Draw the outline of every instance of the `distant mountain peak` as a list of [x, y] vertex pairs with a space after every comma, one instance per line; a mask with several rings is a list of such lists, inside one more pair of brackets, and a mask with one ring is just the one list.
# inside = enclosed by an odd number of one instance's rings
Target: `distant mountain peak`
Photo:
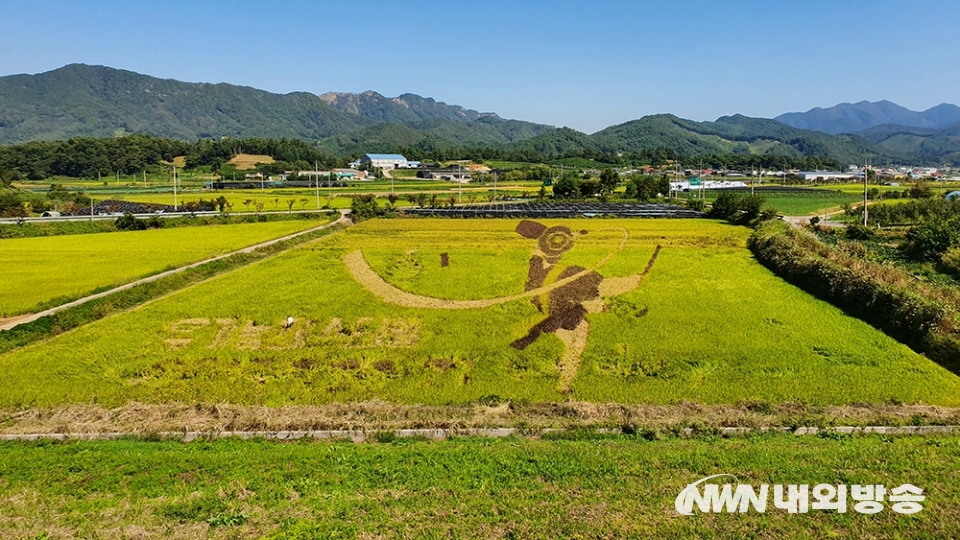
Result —
[[841, 103], [832, 107], [824, 108], [816, 107], [805, 112], [786, 113], [776, 117], [776, 120], [796, 128], [818, 131], [830, 134], [855, 133], [881, 125], [899, 125], [908, 127], [941, 129], [960, 121], [960, 106], [944, 103], [923, 111], [913, 111], [887, 100], [882, 100], [877, 102], [863, 101], [855, 103]]

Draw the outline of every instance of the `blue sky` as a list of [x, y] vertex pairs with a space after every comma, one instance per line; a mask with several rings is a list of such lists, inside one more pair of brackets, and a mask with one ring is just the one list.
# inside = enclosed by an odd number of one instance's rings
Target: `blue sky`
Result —
[[195, 82], [229, 82], [277, 92], [376, 91], [389, 96], [409, 92], [500, 115], [591, 132], [649, 114], [668, 112], [697, 121], [736, 113], [764, 117], [843, 102], [887, 99], [916, 110], [959, 100], [960, 2], [929, 0], [899, 1], [866, 0], [668, 1], [405, 1], [297, 2], [275, 1], [29, 1], [1, 0], [0, 75], [43, 72], [74, 62], [106, 65], [160, 77]]

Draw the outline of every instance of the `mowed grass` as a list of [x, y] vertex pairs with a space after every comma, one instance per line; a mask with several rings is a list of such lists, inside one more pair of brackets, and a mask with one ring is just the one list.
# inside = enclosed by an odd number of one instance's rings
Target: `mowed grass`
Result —
[[[707, 220], [569, 220], [544, 222], [586, 231], [561, 263], [595, 268], [604, 277], [641, 273], [658, 244], [663, 249], [640, 289], [607, 299], [608, 310], [590, 315], [586, 348], [569, 395], [558, 391], [563, 342], [553, 334], [543, 334], [522, 352], [510, 346], [545, 317], [527, 298], [479, 308], [450, 310], [387, 304], [351, 277], [343, 261], [346, 254], [360, 249], [378, 275], [404, 291], [440, 299], [487, 299], [522, 293], [534, 241], [516, 234], [514, 220], [371, 220], [332, 236], [167, 297], [135, 311], [110, 317], [65, 335], [0, 356], [0, 406], [49, 406], [80, 401], [112, 406], [135, 401], [158, 403], [211, 401], [244, 404], [328, 403], [381, 399], [394, 402], [443, 404], [493, 400], [557, 401], [566, 399], [632, 403], [671, 403], [684, 400], [711, 403], [754, 401], [829, 404], [894, 402], [960, 406], [960, 378], [862, 322], [780, 280], [754, 260], [744, 246], [750, 230]], [[623, 250], [617, 251], [623, 228], [630, 234]], [[297, 321], [289, 331], [282, 326], [289, 314]]]
[[[620, 435], [533, 440], [456, 439], [438, 442], [398, 440], [388, 443], [353, 444], [344, 442], [290, 444], [228, 440], [194, 443], [122, 441], [74, 443], [0, 443], [0, 537], [33, 538], [425, 538], [952, 538], [960, 528], [960, 439], [955, 436], [917, 437], [799, 437], [788, 435], [725, 439], [713, 438], [648, 441], [641, 437]], [[674, 500], [686, 485], [715, 474], [733, 475], [716, 482], [776, 484], [884, 485], [888, 491], [908, 482], [924, 490], [923, 510], [913, 515], [897, 514], [886, 499], [878, 515], [856, 513], [849, 495], [847, 511], [809, 509], [808, 513], [790, 514], [773, 506], [772, 487], [765, 513], [679, 515]]]
[[149, 230], [0, 240], [0, 284], [0, 316], [33, 311], [40, 304], [55, 305], [65, 298], [75, 298], [99, 289], [108, 288], [168, 269], [221, 254], [318, 225], [315, 220], [294, 220], [276, 222]]

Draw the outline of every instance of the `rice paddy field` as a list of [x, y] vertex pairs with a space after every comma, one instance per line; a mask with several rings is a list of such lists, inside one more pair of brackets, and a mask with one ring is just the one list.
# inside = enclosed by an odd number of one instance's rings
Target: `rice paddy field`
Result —
[[311, 220], [292, 220], [275, 222], [164, 229], [0, 240], [0, 284], [0, 316], [37, 311], [40, 306], [56, 305], [98, 290], [112, 287], [171, 268], [177, 267], [316, 226], [318, 222]]
[[960, 378], [869, 326], [781, 281], [755, 261], [745, 247], [748, 229], [706, 220], [568, 220], [523, 224], [515, 220], [376, 219], [68, 333], [0, 356], [0, 407], [46, 407], [72, 403], [96, 403], [110, 407], [128, 403], [219, 402], [252, 405], [314, 404], [376, 400], [399, 403], [456, 404], [480, 401], [668, 403], [801, 402], [811, 404], [883, 403], [960, 405]]

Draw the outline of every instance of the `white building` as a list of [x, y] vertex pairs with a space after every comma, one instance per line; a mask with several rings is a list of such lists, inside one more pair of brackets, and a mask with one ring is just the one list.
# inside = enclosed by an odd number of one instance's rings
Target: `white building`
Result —
[[853, 179], [862, 178], [862, 173], [850, 173], [826, 171], [805, 171], [797, 174], [798, 178], [807, 181], [828, 181], [851, 180]]
[[396, 154], [365, 154], [360, 160], [360, 164], [372, 167], [391, 170], [397, 168], [406, 168], [408, 164], [407, 160], [404, 156]]

